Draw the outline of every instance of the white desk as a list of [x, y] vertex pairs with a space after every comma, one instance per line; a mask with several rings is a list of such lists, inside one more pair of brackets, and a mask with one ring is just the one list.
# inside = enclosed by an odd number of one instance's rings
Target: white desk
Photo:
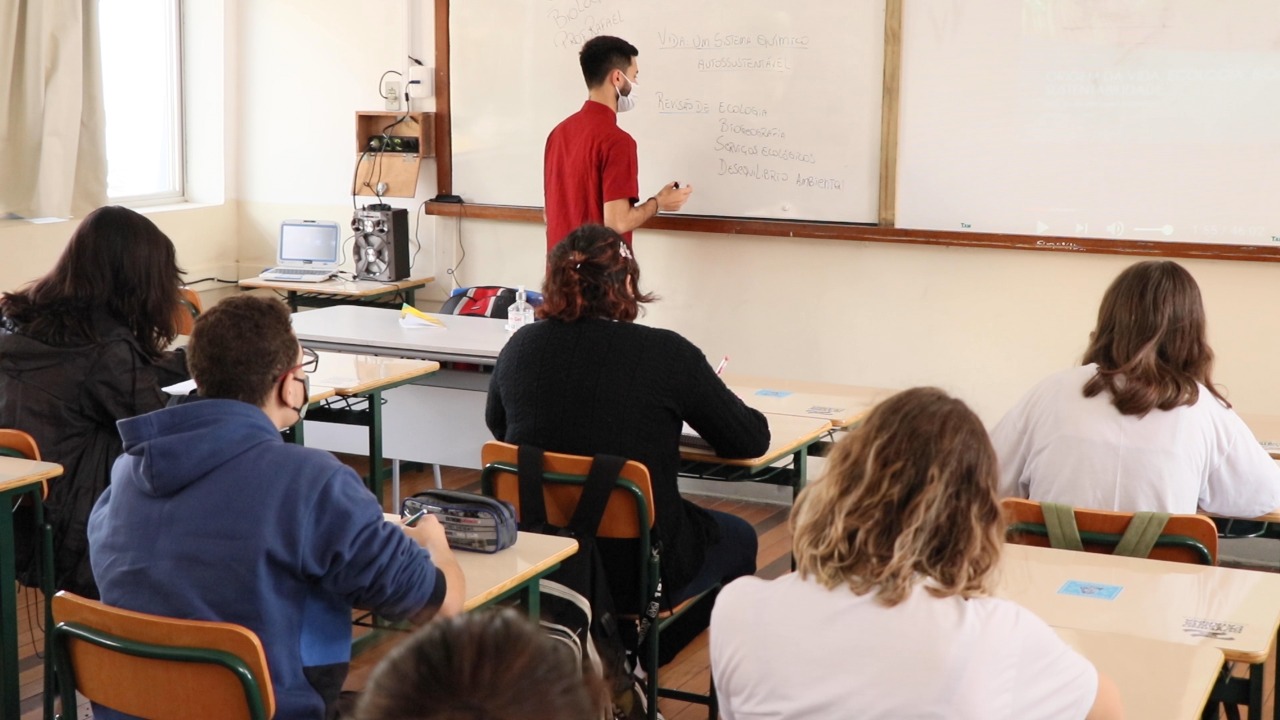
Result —
[[[416, 382], [387, 391], [382, 437], [386, 458], [479, 469], [479, 448], [492, 437], [483, 420], [490, 374], [446, 368]], [[502, 320], [438, 314], [446, 329], [400, 327], [399, 311], [347, 305], [294, 313], [293, 327], [300, 341], [309, 348], [347, 353], [405, 357], [493, 366], [509, 335]], [[366, 440], [360, 433], [333, 424], [307, 423], [305, 432], [310, 445], [339, 452], [365, 454]]]

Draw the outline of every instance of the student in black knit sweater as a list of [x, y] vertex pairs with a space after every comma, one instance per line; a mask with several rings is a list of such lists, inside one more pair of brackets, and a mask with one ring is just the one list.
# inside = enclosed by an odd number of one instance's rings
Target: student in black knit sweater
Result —
[[768, 450], [769, 432], [764, 415], [742, 403], [722, 382], [698, 348], [675, 332], [634, 324], [640, 305], [655, 298], [639, 291], [639, 267], [617, 233], [599, 225], [583, 225], [557, 244], [550, 254], [538, 322], [518, 330], [500, 354], [491, 381], [485, 422], [498, 440], [576, 455], [613, 454], [643, 463], [650, 472], [654, 492], [657, 535], [662, 544], [664, 595], [673, 604], [719, 583], [754, 573], [758, 539], [749, 523], [734, 515], [700, 508], [680, 497], [677, 482], [681, 425], [684, 420], [726, 458], [757, 457]]

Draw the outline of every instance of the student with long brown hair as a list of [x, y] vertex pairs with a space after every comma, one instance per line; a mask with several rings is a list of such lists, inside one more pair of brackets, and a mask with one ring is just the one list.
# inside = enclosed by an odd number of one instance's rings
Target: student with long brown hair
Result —
[[1212, 383], [1213, 353], [1207, 342], [1205, 311], [1196, 281], [1183, 267], [1171, 261], [1148, 261], [1131, 265], [1106, 290], [1082, 365], [1055, 374], [1042, 381], [1014, 406], [991, 432], [1001, 464], [1000, 494], [1094, 509], [1194, 514], [1199, 510], [1227, 517], [1254, 518], [1280, 506], [1280, 470]]
[[605, 698], [603, 682], [583, 674], [582, 665], [564, 645], [551, 639], [526, 617], [513, 610], [472, 612], [428, 623], [379, 662], [358, 702], [356, 720], [600, 720]]
[[905, 717], [1110, 719], [1123, 716], [1116, 687], [1069, 647], [1039, 618], [1011, 601], [989, 597], [1002, 546], [1003, 526], [995, 494], [996, 457], [979, 418], [963, 403], [934, 388], [914, 388], [885, 400], [832, 450], [824, 476], [801, 493], [790, 515], [796, 572], [771, 581], [750, 577], [737, 580], [720, 591], [711, 622], [711, 663], [724, 719], [901, 718]]
[[[698, 348], [677, 333], [634, 323], [641, 305], [654, 299], [640, 289], [640, 270], [630, 250], [616, 232], [600, 225], [585, 225], [570, 233], [550, 254], [538, 322], [517, 331], [501, 352], [492, 375], [485, 422], [496, 439], [549, 451], [581, 455], [612, 454], [640, 462], [647, 467], [653, 484], [656, 532], [662, 548], [661, 566], [665, 598], [674, 602], [728, 580], [755, 571], [757, 539], [751, 524], [731, 514], [703, 509], [682, 498], [677, 485], [681, 423], [686, 420], [723, 458], [757, 457], [768, 450], [769, 428], [762, 414], [748, 407], [726, 387]], [[610, 578], [615, 587], [635, 577], [628, 561], [635, 556], [619, 549], [622, 570]], [[611, 556], [611, 541], [600, 541], [601, 552]], [[627, 599], [625, 594], [615, 591], [615, 599]]]
[[[98, 597], [87, 555], [86, 522], [95, 501], [107, 485], [111, 466], [122, 449], [116, 421], [162, 408], [167, 400], [160, 387], [187, 379], [184, 354], [165, 351], [176, 336], [175, 311], [179, 304], [180, 273], [173, 244], [149, 219], [131, 210], [112, 206], [93, 210], [78, 226], [51, 272], [21, 290], [5, 293], [0, 300], [0, 426], [21, 429], [35, 437], [44, 459], [62, 464], [65, 473], [50, 482], [45, 514], [54, 531], [55, 586], [94, 598]], [[17, 554], [20, 577], [25, 584], [38, 585], [40, 567], [28, 508], [19, 508], [15, 518], [19, 525]]]

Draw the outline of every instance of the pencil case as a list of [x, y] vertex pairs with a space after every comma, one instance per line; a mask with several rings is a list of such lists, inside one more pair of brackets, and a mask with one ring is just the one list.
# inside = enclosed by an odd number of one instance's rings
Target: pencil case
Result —
[[477, 552], [494, 553], [514, 545], [517, 534], [517, 525], [513, 506], [509, 503], [485, 496], [471, 493], [438, 489], [424, 491], [402, 501], [402, 516], [409, 517], [423, 510], [436, 517], [442, 525], [451, 548]]

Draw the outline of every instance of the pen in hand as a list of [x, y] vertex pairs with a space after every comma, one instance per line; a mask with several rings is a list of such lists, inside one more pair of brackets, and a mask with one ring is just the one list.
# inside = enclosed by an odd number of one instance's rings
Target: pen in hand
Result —
[[428, 513], [426, 509], [422, 509], [413, 515], [405, 519], [402, 524], [407, 527], [414, 527], [419, 520]]
[[716, 369], [715, 373], [718, 377], [721, 374], [727, 365], [729, 358], [726, 354], [722, 359]]

